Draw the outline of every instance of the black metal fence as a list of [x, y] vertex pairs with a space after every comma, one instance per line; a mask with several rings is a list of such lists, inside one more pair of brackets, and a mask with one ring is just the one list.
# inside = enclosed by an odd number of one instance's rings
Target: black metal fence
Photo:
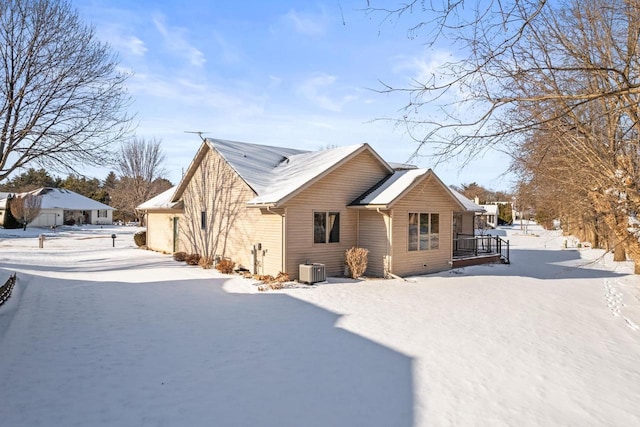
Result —
[[15, 284], [16, 278], [16, 273], [13, 273], [5, 283], [1, 286], [0, 287], [0, 305], [2, 305], [11, 295], [11, 293]]
[[481, 236], [459, 235], [453, 242], [453, 251], [454, 259], [494, 255], [499, 255], [505, 263], [509, 263], [509, 241], [503, 239], [498, 236], [493, 236], [489, 235]]

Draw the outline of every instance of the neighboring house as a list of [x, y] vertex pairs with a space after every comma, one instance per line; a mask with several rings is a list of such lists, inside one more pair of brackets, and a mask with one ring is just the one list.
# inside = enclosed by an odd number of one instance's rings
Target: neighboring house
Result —
[[450, 189], [453, 194], [455, 195], [465, 208], [464, 210], [458, 212], [454, 212], [453, 227], [453, 235], [454, 239], [460, 238], [471, 237], [475, 236], [476, 222], [476, 217], [484, 213], [484, 208], [466, 197], [454, 189]]
[[7, 193], [4, 198], [0, 200], [0, 224], [4, 224], [4, 216], [6, 211], [7, 199], [8, 195], [17, 196], [31, 194], [42, 197], [40, 214], [28, 225], [36, 227], [42, 227], [59, 226], [65, 224], [94, 224], [99, 225], [112, 224], [113, 212], [114, 208], [66, 189], [45, 187], [25, 193]]
[[477, 212], [477, 228], [480, 229], [492, 228], [492, 229], [496, 228], [498, 224], [499, 212], [499, 208], [498, 204], [491, 204], [487, 205], [479, 205], [483, 208], [484, 212]]
[[[166, 252], [187, 251], [229, 258], [252, 272], [275, 275], [285, 271], [292, 278], [298, 278], [299, 264], [323, 263], [329, 276], [344, 275], [345, 251], [355, 245], [369, 249], [367, 276], [378, 276], [422, 274], [450, 268], [453, 256], [454, 218], [465, 218], [471, 223], [478, 206], [454, 193], [430, 170], [403, 165], [402, 170], [394, 170], [367, 143], [314, 152], [213, 139], [205, 139], [180, 184], [139, 206], [147, 214], [147, 246], [151, 249]], [[466, 228], [461, 220], [457, 227]]]

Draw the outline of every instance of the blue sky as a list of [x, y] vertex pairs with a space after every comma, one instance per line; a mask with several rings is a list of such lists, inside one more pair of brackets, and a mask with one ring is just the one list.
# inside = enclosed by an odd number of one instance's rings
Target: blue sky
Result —
[[[109, 43], [118, 54], [122, 68], [133, 73], [127, 84], [133, 99], [130, 112], [136, 113], [137, 136], [161, 139], [170, 180], [176, 183], [189, 164], [200, 143], [198, 131], [209, 137], [314, 150], [329, 146], [341, 146], [367, 142], [388, 161], [405, 163], [415, 148], [411, 139], [391, 122], [377, 119], [396, 116], [409, 99], [405, 95], [376, 93], [381, 81], [400, 86], [405, 85], [459, 54], [445, 45], [427, 48], [421, 39], [410, 40], [407, 36], [407, 21], [397, 23], [383, 22], [383, 16], [365, 13], [366, 0], [314, 2], [290, 1], [164, 1], [78, 0], [74, 2], [84, 20], [94, 24], [98, 38]], [[420, 167], [432, 167], [446, 184], [458, 184], [475, 182], [495, 190], [509, 189], [511, 182], [501, 175], [508, 167], [508, 159], [495, 153], [490, 153], [462, 168], [457, 160], [435, 166], [431, 160], [425, 158], [412, 161]]]

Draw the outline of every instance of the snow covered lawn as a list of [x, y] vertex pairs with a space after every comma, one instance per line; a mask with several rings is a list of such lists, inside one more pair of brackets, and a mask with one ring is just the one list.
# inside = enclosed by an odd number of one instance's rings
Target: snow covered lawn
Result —
[[[330, 279], [328, 283], [259, 293], [254, 282], [175, 262], [170, 256], [136, 249], [131, 238], [137, 227], [65, 229], [45, 239], [44, 249], [38, 249], [38, 231], [0, 231], [0, 281], [16, 270], [19, 276], [13, 296], [0, 309], [0, 424], [10, 426], [479, 426], [623, 426], [640, 425], [640, 278], [631, 274], [632, 263], [614, 263], [601, 250], [564, 248], [562, 236], [530, 226], [525, 236], [519, 228], [495, 230], [510, 239], [512, 265], [478, 266], [400, 281]], [[112, 248], [111, 232], [118, 235]]]

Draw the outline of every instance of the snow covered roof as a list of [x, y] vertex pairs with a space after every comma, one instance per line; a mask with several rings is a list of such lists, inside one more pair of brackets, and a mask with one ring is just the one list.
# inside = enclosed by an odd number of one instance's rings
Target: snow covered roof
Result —
[[256, 197], [248, 201], [249, 206], [275, 205], [282, 203], [343, 162], [362, 151], [369, 150], [384, 165], [392, 172], [392, 168], [383, 160], [366, 144], [360, 144], [313, 152], [295, 149], [208, 138], [206, 138], [184, 177], [173, 196], [172, 200], [176, 201], [181, 195], [188, 181], [203, 158], [208, 148], [217, 151], [222, 157], [239, 175], [255, 193]]
[[498, 215], [499, 213], [499, 208], [497, 204], [491, 204], [489, 205], [480, 205], [480, 206], [487, 214], [492, 215]]
[[170, 209], [176, 207], [180, 202], [173, 202], [172, 199], [175, 192], [178, 186], [174, 186], [163, 192], [143, 203], [137, 206], [136, 209], [140, 210], [159, 209]]
[[295, 149], [239, 142], [208, 138], [205, 141], [209, 146], [217, 151], [238, 174], [254, 191], [258, 195], [265, 193], [270, 186], [274, 169], [283, 162], [287, 162], [290, 157], [297, 155], [308, 153], [307, 151]]
[[266, 186], [259, 192], [258, 196], [248, 202], [248, 205], [275, 204], [290, 196], [346, 159], [368, 147], [365, 143], [315, 152], [307, 152], [291, 156], [274, 168], [268, 178]]
[[451, 188], [450, 189], [450, 190], [453, 194], [464, 206], [466, 211], [483, 212], [484, 212], [484, 210], [483, 206], [477, 204], [473, 201], [469, 199], [468, 198], [457, 191]]
[[411, 169], [398, 171], [387, 177], [367, 193], [351, 205], [380, 205], [387, 206], [391, 204], [405, 192], [416, 181], [423, 178], [431, 170], [427, 169]]
[[[44, 187], [29, 192], [21, 193], [16, 193], [16, 196], [22, 196], [27, 194], [31, 194], [42, 197], [41, 205], [41, 209], [54, 209], [77, 210], [116, 210], [107, 205], [74, 192], [68, 189], [58, 188]], [[6, 198], [4, 202], [6, 207]]]
[[[454, 192], [443, 183], [431, 169], [417, 168], [411, 169], [399, 170], [394, 173], [383, 180], [371, 190], [351, 204], [351, 206], [372, 206], [388, 208], [398, 200], [416, 184], [430, 176], [434, 178], [458, 203], [462, 207], [466, 210], [474, 210], [468, 202], [478, 208], [473, 202]], [[466, 202], [460, 199], [461, 196]]]
[[388, 162], [388, 163], [393, 169], [397, 171], [402, 170], [413, 169], [417, 169], [417, 166], [411, 164], [403, 163], [392, 162]]

